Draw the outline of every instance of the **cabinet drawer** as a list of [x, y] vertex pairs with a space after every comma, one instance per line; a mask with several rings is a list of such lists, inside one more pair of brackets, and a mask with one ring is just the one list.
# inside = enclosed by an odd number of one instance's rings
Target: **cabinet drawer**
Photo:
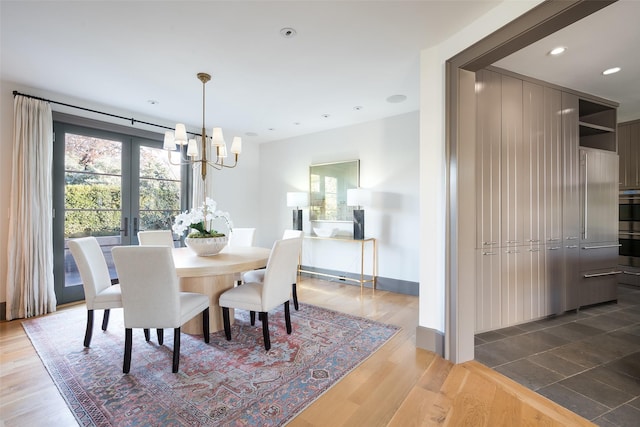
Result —
[[579, 306], [583, 306], [610, 301], [617, 300], [617, 285], [619, 277], [622, 271], [616, 268], [605, 269], [585, 272], [581, 272], [579, 284], [577, 290]]
[[580, 271], [587, 271], [604, 269], [616, 266], [618, 265], [619, 244], [604, 244], [600, 245], [596, 244], [583, 244], [580, 245]]
[[640, 286], [640, 273], [636, 272], [624, 267], [619, 268], [622, 272], [618, 277], [618, 283], [621, 284], [635, 286]]

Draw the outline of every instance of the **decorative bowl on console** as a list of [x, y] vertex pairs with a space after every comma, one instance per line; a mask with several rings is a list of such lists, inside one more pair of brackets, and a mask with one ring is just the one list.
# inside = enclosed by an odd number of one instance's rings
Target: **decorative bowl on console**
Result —
[[339, 229], [335, 228], [314, 227], [313, 226], [313, 230], [316, 236], [321, 237], [333, 237], [337, 235], [338, 230]]

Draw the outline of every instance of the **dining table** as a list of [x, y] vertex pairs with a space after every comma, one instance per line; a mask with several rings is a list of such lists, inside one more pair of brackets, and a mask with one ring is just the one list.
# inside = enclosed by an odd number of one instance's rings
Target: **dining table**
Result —
[[[224, 328], [221, 308], [218, 303], [221, 294], [235, 285], [234, 274], [261, 268], [266, 266], [271, 250], [266, 248], [258, 247], [245, 247], [227, 246], [216, 255], [208, 256], [198, 256], [190, 248], [173, 248], [173, 257], [177, 275], [180, 283], [180, 290], [186, 292], [195, 292], [207, 295], [210, 300], [209, 314], [210, 318], [210, 332], [216, 332]], [[181, 326], [181, 331], [190, 334], [203, 334], [201, 316], [197, 316]], [[233, 323], [234, 310], [230, 308], [230, 318]]]

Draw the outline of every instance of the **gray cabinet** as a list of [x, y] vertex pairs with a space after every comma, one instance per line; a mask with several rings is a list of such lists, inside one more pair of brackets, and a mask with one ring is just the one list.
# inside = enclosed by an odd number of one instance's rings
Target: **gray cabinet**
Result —
[[501, 285], [501, 261], [500, 250], [496, 248], [484, 248], [476, 250], [476, 271], [477, 279], [476, 296], [475, 300], [476, 304], [476, 330], [481, 331], [491, 330], [500, 328], [503, 324], [502, 316]]
[[618, 155], [613, 152], [581, 148], [580, 153], [580, 215], [581, 243], [587, 244], [605, 242], [618, 242]]
[[564, 92], [562, 94], [563, 176], [562, 190], [563, 194], [563, 216], [562, 227], [564, 259], [563, 288], [562, 292], [564, 297], [562, 307], [564, 311], [575, 309], [579, 306], [577, 284], [580, 279], [579, 250], [580, 236], [580, 222], [578, 221], [580, 209], [580, 180], [579, 157], [578, 96]]
[[522, 125], [522, 111], [523, 105], [522, 80], [503, 75], [502, 82], [501, 110], [502, 114], [501, 131], [501, 215], [501, 237], [503, 246], [515, 246], [523, 244], [525, 197], [524, 191], [525, 183], [523, 178], [525, 154], [523, 142]]
[[640, 187], [640, 120], [635, 121], [619, 124], [617, 129], [618, 151], [620, 160], [619, 177], [620, 189], [634, 189]]
[[477, 108], [478, 114], [476, 171], [477, 175], [476, 186], [476, 208], [477, 216], [476, 239], [476, 248], [491, 248], [500, 246], [501, 207], [500, 202], [501, 155], [501, 75], [487, 70], [482, 70], [477, 73]]
[[[488, 331], [567, 311], [611, 297], [610, 276], [614, 275], [611, 252], [584, 247], [603, 245], [615, 248], [617, 244], [617, 192], [618, 170], [616, 154], [603, 150], [615, 147], [615, 133], [608, 124], [612, 117], [609, 106], [604, 106], [582, 99], [576, 94], [492, 69], [477, 72], [477, 102], [476, 201], [477, 205], [476, 238], [476, 331]], [[592, 256], [585, 256], [581, 252], [589, 252]], [[594, 256], [600, 261], [592, 264]]]

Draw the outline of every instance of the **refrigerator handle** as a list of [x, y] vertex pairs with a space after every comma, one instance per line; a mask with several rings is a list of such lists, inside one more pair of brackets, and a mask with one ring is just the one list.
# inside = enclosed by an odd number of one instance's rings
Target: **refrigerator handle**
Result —
[[583, 211], [582, 238], [587, 241], [588, 238], [588, 232], [587, 228], [588, 220], [588, 167], [588, 153], [583, 151], [582, 153], [583, 159], [583, 196]]

